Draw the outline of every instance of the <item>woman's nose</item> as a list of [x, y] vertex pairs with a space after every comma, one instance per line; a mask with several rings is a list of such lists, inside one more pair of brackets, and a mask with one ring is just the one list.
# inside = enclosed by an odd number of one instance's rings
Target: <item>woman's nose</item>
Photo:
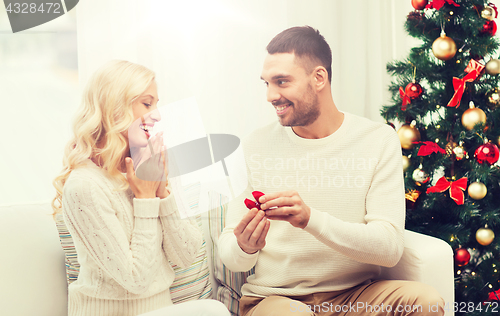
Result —
[[149, 116], [151, 120], [158, 121], [162, 120], [161, 119], [161, 115], [157, 107], [156, 109], [155, 109], [148, 113], [148, 117]]

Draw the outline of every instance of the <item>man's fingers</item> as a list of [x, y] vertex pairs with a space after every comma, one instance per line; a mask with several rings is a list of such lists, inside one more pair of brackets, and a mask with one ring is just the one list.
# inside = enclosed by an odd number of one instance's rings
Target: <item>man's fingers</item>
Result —
[[[255, 244], [258, 245], [260, 239], [261, 239], [264, 232], [264, 230], [268, 222], [267, 218], [265, 217], [263, 217], [253, 232], [251, 236], [249, 241], [251, 244]], [[265, 235], [264, 238], [265, 240]]]
[[259, 202], [262, 203], [266, 203], [264, 202], [274, 200], [281, 197], [291, 197], [296, 194], [299, 194], [295, 191], [291, 190], [287, 191], [283, 191], [266, 194], [259, 198]]
[[265, 210], [269, 209], [273, 207], [292, 206], [294, 205], [293, 201], [291, 197], [279, 197], [262, 204], [261, 205], [261, 209]]
[[244, 230], [250, 221], [252, 220], [256, 213], [257, 208], [253, 208], [245, 214], [241, 220], [236, 226], [233, 231], [237, 236], [243, 233]]
[[260, 247], [264, 247], [265, 243], [265, 239], [269, 230], [270, 226], [270, 221], [266, 218], [265, 220], [265, 224], [260, 236], [257, 242], [257, 245]]
[[244, 216], [240, 222], [235, 228], [235, 235], [237, 232], [237, 238], [238, 236], [244, 241], [248, 241], [259, 223], [264, 216], [264, 212], [260, 211], [254, 208]]

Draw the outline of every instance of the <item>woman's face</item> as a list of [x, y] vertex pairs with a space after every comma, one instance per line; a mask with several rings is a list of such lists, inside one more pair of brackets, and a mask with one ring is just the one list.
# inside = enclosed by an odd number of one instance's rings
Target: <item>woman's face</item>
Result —
[[132, 106], [134, 117], [134, 121], [128, 130], [128, 139], [130, 148], [137, 147], [144, 147], [148, 145], [148, 140], [150, 136], [150, 132], [156, 122], [160, 121], [161, 117], [157, 108], [158, 99], [157, 86], [155, 81], [153, 81], [143, 94], [138, 97], [134, 102]]

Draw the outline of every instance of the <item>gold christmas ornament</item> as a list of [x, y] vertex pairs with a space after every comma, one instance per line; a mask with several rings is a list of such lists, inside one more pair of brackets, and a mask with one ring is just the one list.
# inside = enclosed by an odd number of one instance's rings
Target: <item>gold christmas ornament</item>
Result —
[[449, 141], [445, 147], [445, 150], [447, 155], [452, 155], [453, 153], [453, 149], [459, 145], [455, 142], [450, 141], [450, 143]]
[[494, 109], [498, 107], [500, 104], [500, 93], [498, 87], [495, 87], [495, 88], [491, 90], [486, 94], [487, 100], [487, 104], [490, 109]]
[[476, 200], [480, 200], [484, 198], [486, 196], [487, 192], [487, 188], [483, 183], [479, 182], [474, 182], [470, 184], [468, 188], [468, 193], [470, 197]]
[[442, 32], [439, 38], [438, 38], [433, 42], [432, 49], [433, 53], [435, 57], [441, 60], [446, 61], [454, 57], [456, 53], [457, 49], [455, 42], [443, 32]]
[[500, 60], [496, 59], [489, 59], [491, 60], [487, 62], [485, 68], [486, 73], [490, 75], [496, 75], [500, 73]]
[[398, 135], [403, 149], [411, 149], [416, 145], [412, 143], [418, 140], [419, 142], [421, 138], [420, 133], [416, 127], [415, 128], [416, 122], [414, 121], [410, 124], [406, 124], [400, 127], [398, 131]]
[[411, 159], [410, 161], [409, 157], [403, 155], [402, 158], [403, 167], [403, 171], [406, 172], [407, 170], [411, 165]]
[[481, 123], [485, 124], [486, 122], [486, 115], [483, 110], [479, 109], [480, 108], [475, 108], [474, 103], [471, 101], [469, 106], [471, 107], [465, 111], [462, 116], [462, 125], [468, 130], [472, 130], [476, 124]]
[[413, 175], [412, 173], [412, 178], [418, 186], [422, 186], [420, 185], [427, 183], [430, 179], [430, 178], [428, 174], [425, 170], [423, 170], [421, 163], [418, 168], [414, 170]]
[[481, 12], [481, 17], [487, 20], [493, 20], [495, 16], [495, 12], [493, 8], [489, 6], [485, 6]]
[[495, 236], [493, 231], [490, 229], [486, 227], [485, 228], [481, 228], [477, 230], [476, 235], [476, 239], [478, 242], [480, 244], [484, 246], [491, 244], [494, 239]]

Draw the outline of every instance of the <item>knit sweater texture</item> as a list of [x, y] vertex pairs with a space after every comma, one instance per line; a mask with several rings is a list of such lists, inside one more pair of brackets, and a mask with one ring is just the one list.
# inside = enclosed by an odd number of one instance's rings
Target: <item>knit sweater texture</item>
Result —
[[[232, 271], [247, 271], [255, 266], [255, 274], [249, 276], [242, 288], [243, 295], [259, 296], [280, 295], [291, 296], [347, 289], [375, 278], [380, 274], [380, 266], [393, 267], [400, 259], [404, 246], [404, 222], [405, 218], [404, 191], [400, 143], [397, 133], [388, 125], [376, 122], [345, 112], [344, 119], [338, 130], [326, 137], [318, 139], [305, 139], [296, 135], [290, 127], [283, 127], [277, 122], [257, 130], [244, 140], [243, 147], [247, 168], [249, 184], [245, 192], [229, 203], [226, 226], [219, 239], [221, 260]], [[304, 229], [297, 228], [285, 221], [271, 221], [265, 247], [254, 254], [246, 254], [238, 245], [233, 230], [248, 210], [243, 203], [245, 198], [252, 199], [252, 190], [268, 193], [292, 190], [297, 191], [304, 202], [311, 210], [309, 222]]]
[[119, 316], [136, 315], [157, 309], [172, 304], [169, 288], [173, 281], [175, 275], [169, 261], [181, 267], [187, 267], [193, 262], [201, 245], [202, 236], [196, 224], [189, 220], [180, 219], [174, 196], [170, 194], [167, 198], [136, 199], [130, 188], [124, 191], [117, 190], [116, 181], [110, 178], [106, 171], [88, 160], [85, 165], [72, 171], [63, 188], [62, 209], [65, 222], [74, 241], [80, 265], [79, 278], [68, 287], [69, 297], [68, 316], [93, 315]]

